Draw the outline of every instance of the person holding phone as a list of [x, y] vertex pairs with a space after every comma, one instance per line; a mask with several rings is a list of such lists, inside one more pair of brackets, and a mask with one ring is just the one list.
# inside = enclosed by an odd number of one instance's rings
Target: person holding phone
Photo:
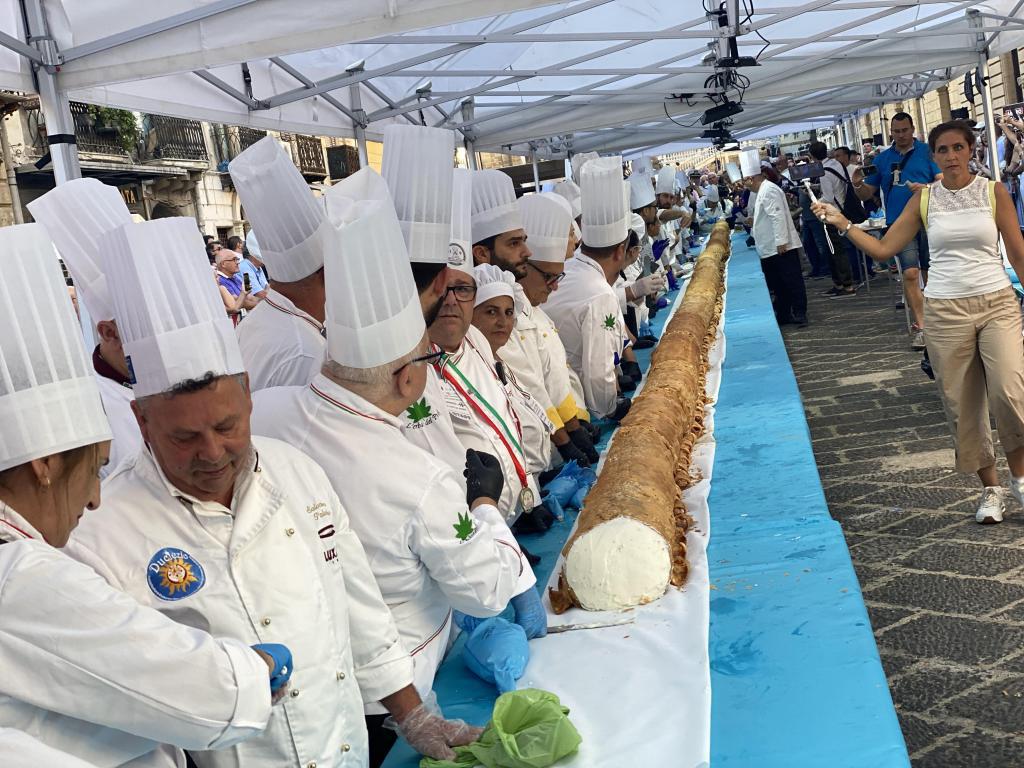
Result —
[[[859, 185], [855, 184], [854, 189], [858, 198], [864, 201], [869, 200], [880, 191], [886, 214], [886, 225], [893, 226], [916, 191], [941, 178], [941, 171], [933, 160], [927, 144], [915, 138], [913, 118], [905, 112], [898, 112], [892, 117], [890, 128], [893, 145], [874, 157], [875, 172], [867, 175]], [[913, 318], [911, 346], [915, 349], [924, 349], [924, 296], [920, 282], [927, 283], [929, 256], [927, 235], [923, 227], [914, 238], [897, 254], [904, 275], [903, 286], [905, 299]]]
[[245, 311], [254, 308], [260, 301], [251, 295], [250, 289], [245, 287], [243, 278], [239, 276], [241, 257], [236, 252], [223, 248], [217, 252], [216, 273], [220, 293], [226, 310], [235, 325], [241, 320]]

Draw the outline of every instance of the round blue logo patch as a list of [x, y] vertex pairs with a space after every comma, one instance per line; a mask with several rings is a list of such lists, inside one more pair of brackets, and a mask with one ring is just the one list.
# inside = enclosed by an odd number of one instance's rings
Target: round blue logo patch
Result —
[[162, 548], [152, 556], [147, 568], [147, 581], [153, 593], [163, 600], [174, 601], [190, 596], [200, 590], [205, 583], [205, 573], [203, 567], [187, 552], [174, 548]]

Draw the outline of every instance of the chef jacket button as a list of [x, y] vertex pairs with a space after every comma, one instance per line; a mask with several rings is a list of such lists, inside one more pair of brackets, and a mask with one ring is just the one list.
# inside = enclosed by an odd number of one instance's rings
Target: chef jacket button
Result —
[[293, 536], [295, 533], [295, 529], [293, 528], [287, 528], [285, 532], [288, 537]]
[[290, 696], [294, 698], [299, 696], [300, 692], [300, 690], [296, 688], [292, 688], [290, 691]]
[[317, 764], [315, 761], [311, 761], [313, 762], [308, 763], [306, 767], [307, 768], [317, 768]]
[[351, 749], [351, 745], [347, 743], [341, 745], [340, 750], [342, 753], [346, 753], [350, 751]]
[[270, 617], [266, 617], [262, 619], [262, 622], [263, 626], [269, 626], [271, 623], [271, 619]]
[[346, 675], [344, 671], [338, 671], [336, 674], [336, 679], [340, 681], [345, 679]]

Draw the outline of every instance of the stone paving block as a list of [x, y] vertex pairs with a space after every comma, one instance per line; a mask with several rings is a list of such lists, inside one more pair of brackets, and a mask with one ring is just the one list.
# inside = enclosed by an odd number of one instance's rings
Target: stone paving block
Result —
[[853, 506], [833, 505], [829, 507], [832, 515], [841, 525], [844, 531], [864, 531], [873, 533], [886, 526], [894, 524], [907, 518], [907, 514], [903, 509], [882, 508], [863, 506]]
[[927, 752], [913, 762], [913, 768], [1020, 768], [1024, 763], [1024, 739], [1007, 734], [996, 736], [976, 731], [969, 731], [958, 737]]
[[978, 576], [997, 576], [1024, 565], [1024, 550], [1002, 546], [941, 542], [928, 545], [900, 559], [898, 563], [903, 566], [919, 570], [950, 572]]
[[855, 562], [888, 564], [927, 544], [918, 538], [882, 535], [863, 535], [850, 549], [851, 555]]
[[[978, 690], [954, 698], [937, 708], [940, 713], [948, 716], [974, 719], [981, 715], [979, 724], [1009, 733], [1020, 733], [1024, 728], [1024, 676], [1016, 675], [1013, 679], [993, 680]], [[1020, 752], [1018, 765], [1024, 763], [1024, 752]]]
[[936, 709], [949, 714], [949, 706], [947, 700], [991, 679], [992, 674], [981, 670], [949, 667], [945, 665], [932, 664], [930, 665], [919, 665], [912, 670], [902, 675], [892, 683], [891, 689], [894, 700], [899, 702], [901, 711], [925, 713], [937, 705], [942, 705]]
[[1017, 544], [1024, 543], [1024, 516], [1008, 517], [1003, 523], [996, 525], [980, 525], [975, 522], [973, 515], [963, 515], [962, 520], [955, 525], [943, 530], [933, 532], [927, 536], [953, 540], [989, 544]]
[[[920, 659], [909, 654], [892, 650], [880, 644], [878, 650], [884, 670], [889, 679], [905, 671], [919, 661]], [[880, 630], [876, 629], [876, 634]]]
[[826, 489], [826, 499], [830, 506], [833, 504], [851, 501], [875, 492], [877, 489], [877, 484], [857, 483], [837, 483], [839, 484], [829, 485]]
[[964, 489], [942, 489], [944, 488], [902, 486], [898, 487], [886, 488], [872, 495], [866, 496], [859, 500], [862, 504], [876, 504], [890, 506], [908, 507], [927, 510], [940, 510], [948, 506], [962, 502], [968, 499], [977, 499], [977, 492], [969, 492]]
[[[933, 534], [940, 535], [941, 531], [962, 521], [964, 514], [957, 513], [924, 511], [879, 530], [883, 533], [911, 537], [918, 537]], [[973, 514], [970, 519], [973, 521]]]
[[865, 599], [890, 605], [914, 607], [940, 612], [972, 615], [994, 611], [1024, 598], [1024, 585], [1010, 584], [988, 579], [949, 576], [941, 574], [905, 572], [897, 579], [879, 587], [864, 590]]
[[[928, 720], [909, 712], [897, 711], [906, 744], [908, 753], [912, 755], [926, 747], [930, 746], [939, 739], [957, 732], [961, 727], [943, 721]], [[913, 760], [912, 765], [917, 768], [919, 763]]]
[[893, 624], [914, 614], [914, 611], [910, 609], [896, 608], [867, 603], [867, 608], [873, 629], [877, 631]]
[[1017, 627], [986, 621], [950, 616], [939, 616], [926, 614], [905, 623], [882, 630], [876, 633], [880, 648], [898, 650], [915, 659], [932, 657], [967, 665], [995, 662], [1011, 652], [1019, 650], [1024, 644], [1024, 627]]

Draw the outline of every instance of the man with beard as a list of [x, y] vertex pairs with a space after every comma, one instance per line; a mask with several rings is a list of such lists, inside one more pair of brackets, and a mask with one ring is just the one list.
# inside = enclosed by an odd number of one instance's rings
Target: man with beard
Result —
[[527, 234], [522, 226], [516, 201], [515, 189], [511, 177], [498, 170], [474, 171], [472, 179], [472, 228], [474, 265], [491, 264], [512, 273], [516, 279], [522, 279], [527, 273], [527, 262], [531, 254], [527, 241]]

